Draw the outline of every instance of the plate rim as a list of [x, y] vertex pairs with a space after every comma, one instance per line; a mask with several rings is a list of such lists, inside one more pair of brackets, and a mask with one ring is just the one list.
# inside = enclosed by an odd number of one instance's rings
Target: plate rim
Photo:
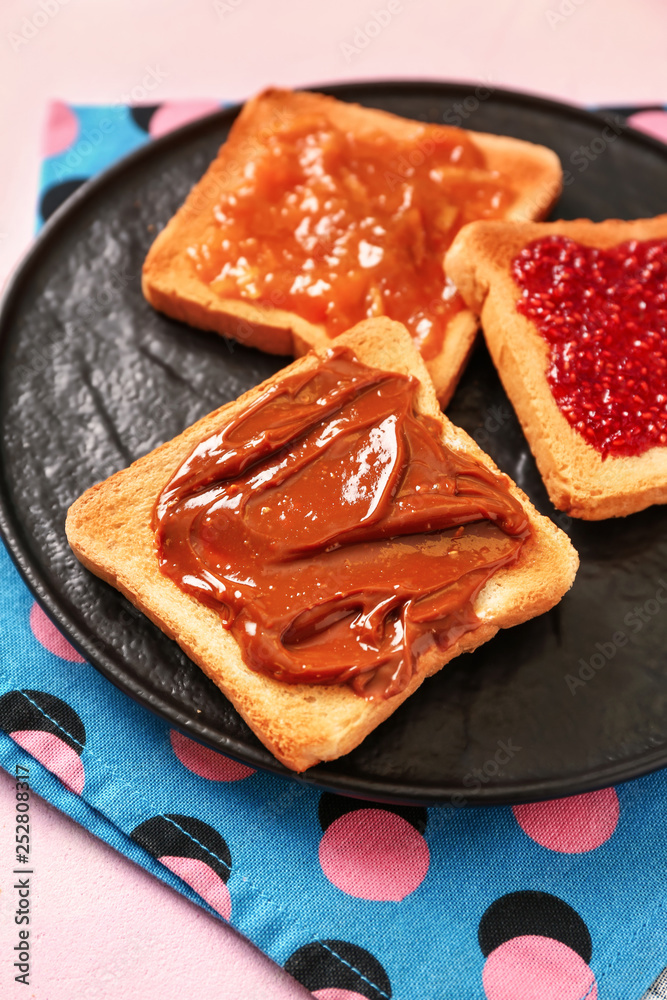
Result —
[[[469, 790], [458, 787], [413, 785], [408, 781], [392, 781], [319, 773], [320, 764], [299, 775], [280, 764], [263, 745], [255, 749], [190, 717], [165, 697], [148, 691], [101, 649], [92, 631], [80, 628], [63, 607], [61, 595], [51, 586], [46, 569], [32, 557], [29, 534], [17, 516], [11, 497], [2, 439], [0, 443], [0, 532], [11, 560], [34, 597], [91, 665], [125, 694], [186, 734], [211, 747], [253, 767], [319, 789], [369, 801], [409, 805], [462, 807], [510, 805], [562, 797], [592, 791], [649, 774], [667, 765], [667, 745], [600, 766], [577, 777], [540, 779]], [[241, 104], [221, 105], [220, 109], [140, 146], [84, 182], [49, 218], [10, 274], [0, 302], [0, 353], [6, 348], [13, 312], [21, 297], [22, 288], [69, 219], [97, 195], [100, 190], [146, 161], [219, 123], [221, 128], [231, 124], [242, 108]], [[472, 88], [489, 87], [488, 82], [389, 78], [314, 85], [298, 89], [326, 93], [344, 100], [359, 100], [359, 92], [376, 93], [391, 91], [402, 94], [440, 90], [444, 96], [469, 96]], [[601, 112], [521, 90], [491, 87], [493, 98], [593, 124], [609, 124]], [[667, 144], [630, 126], [624, 126], [623, 136], [645, 146], [667, 159]]]

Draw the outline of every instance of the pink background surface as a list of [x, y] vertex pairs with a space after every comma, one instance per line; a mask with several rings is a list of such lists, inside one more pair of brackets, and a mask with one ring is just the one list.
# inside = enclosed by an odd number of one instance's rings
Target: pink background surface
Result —
[[13, 916], [17, 901], [9, 868], [15, 848], [13, 815], [15, 788], [12, 778], [0, 769], [0, 974], [1, 1000], [136, 1000], [213, 1000], [307, 1000], [311, 995], [242, 937], [119, 854], [35, 795], [31, 802], [31, 844], [35, 853], [32, 880], [31, 965], [30, 988], [13, 982], [11, 953], [18, 940]]
[[[301, 85], [348, 79], [412, 77], [483, 81], [587, 104], [664, 103], [667, 99], [664, 65], [667, 13], [663, 0], [447, 0], [404, 0], [385, 28], [364, 47], [350, 53], [358, 29], [386, 2], [271, 0], [62, 0], [48, 23], [17, 49], [11, 38], [39, 8], [38, 0], [4, 0], [0, 9], [0, 134], [6, 155], [0, 158], [0, 284], [31, 240], [45, 109], [52, 98], [81, 103], [211, 98], [240, 99], [268, 84]], [[33, 997], [39, 1000], [173, 1000], [195, 996], [204, 1000], [296, 1000], [309, 995], [243, 939], [36, 798], [32, 807], [39, 876], [35, 899], [35, 954], [31, 989], [15, 986], [6, 972], [13, 941], [7, 858], [11, 858], [12, 784], [0, 772], [0, 995], [4, 998]], [[160, 81], [142, 97], [142, 80], [151, 69]]]

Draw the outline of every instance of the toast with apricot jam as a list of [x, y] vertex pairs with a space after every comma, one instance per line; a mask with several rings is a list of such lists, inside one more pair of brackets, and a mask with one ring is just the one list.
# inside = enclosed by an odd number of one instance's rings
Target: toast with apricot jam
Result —
[[246, 102], [213, 163], [153, 243], [143, 267], [143, 292], [154, 308], [198, 328], [210, 330], [271, 353], [299, 356], [368, 317], [384, 315], [404, 323], [420, 348], [443, 406], [450, 399], [474, 342], [477, 324], [443, 269], [445, 251], [463, 224], [481, 218], [528, 220], [545, 218], [560, 193], [562, 172], [558, 157], [550, 149], [517, 139], [414, 121], [319, 94], [271, 89]]

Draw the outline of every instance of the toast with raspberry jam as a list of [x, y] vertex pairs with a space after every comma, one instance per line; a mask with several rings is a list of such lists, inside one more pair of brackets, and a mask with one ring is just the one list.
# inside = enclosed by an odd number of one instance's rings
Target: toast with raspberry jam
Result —
[[476, 222], [462, 229], [447, 254], [446, 266], [469, 307], [480, 317], [489, 351], [518, 416], [554, 506], [575, 517], [593, 520], [621, 516], [667, 501], [667, 215], [631, 221], [609, 220], [599, 223], [583, 220], [542, 223]]

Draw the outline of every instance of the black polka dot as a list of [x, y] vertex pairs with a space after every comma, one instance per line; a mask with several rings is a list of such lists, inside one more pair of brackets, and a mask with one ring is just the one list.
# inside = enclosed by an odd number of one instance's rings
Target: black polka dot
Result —
[[499, 898], [486, 910], [479, 924], [478, 940], [485, 957], [506, 941], [519, 936], [534, 935], [552, 938], [566, 945], [579, 954], [585, 962], [589, 963], [592, 955], [592, 942], [587, 926], [577, 912], [560, 898], [544, 892], [527, 890], [508, 894]]
[[323, 793], [320, 799], [318, 812], [321, 826], [324, 832], [335, 820], [348, 813], [360, 809], [378, 809], [393, 813], [403, 818], [415, 828], [419, 834], [423, 834], [426, 828], [428, 816], [427, 809], [421, 807], [397, 806], [365, 801], [329, 793]]
[[175, 814], [168, 814], [164, 816], [156, 816], [142, 823], [132, 831], [131, 837], [152, 855], [157, 858], [168, 856], [191, 858], [204, 862], [226, 883], [231, 873], [232, 859], [227, 843], [215, 829], [202, 821], [192, 817]]
[[389, 978], [379, 961], [367, 950], [345, 941], [331, 939], [309, 943], [292, 954], [285, 964], [285, 970], [309, 991], [338, 988], [358, 993], [369, 1000], [383, 1000], [392, 996]]
[[148, 133], [151, 119], [161, 105], [146, 105], [134, 106], [130, 108], [130, 114], [136, 125], [145, 132]]
[[0, 697], [0, 727], [7, 733], [29, 730], [40, 731], [56, 736], [80, 756], [86, 740], [85, 727], [76, 712], [64, 701], [48, 693], [27, 689], [23, 691], [13, 690]]
[[75, 178], [49, 187], [42, 193], [40, 204], [40, 212], [42, 220], [45, 221], [79, 188], [85, 183], [88, 178]]

